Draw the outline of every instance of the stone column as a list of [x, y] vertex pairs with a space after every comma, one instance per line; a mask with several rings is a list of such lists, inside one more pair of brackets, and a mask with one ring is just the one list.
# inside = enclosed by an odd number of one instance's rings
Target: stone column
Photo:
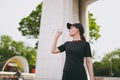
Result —
[[[66, 23], [68, 22], [72, 23], [77, 22], [81, 22], [81, 21], [85, 22], [83, 18], [85, 17], [79, 17], [82, 16], [87, 16], [83, 14], [86, 12], [82, 13], [80, 13], [80, 8], [79, 4], [82, 2], [79, 3], [79, 0], [44, 0], [43, 3], [42, 13], [41, 22], [40, 30], [39, 41], [38, 53], [37, 58], [35, 80], [61, 80], [62, 76], [63, 67], [64, 63], [65, 55], [64, 53], [56, 54], [51, 54], [51, 49], [53, 41], [55, 34], [58, 29], [62, 29], [63, 31], [63, 35], [59, 38], [58, 45], [59, 45], [65, 42], [65, 41], [69, 39], [68, 36], [68, 31], [66, 27]], [[88, 1], [90, 0], [86, 0], [84, 1]]]

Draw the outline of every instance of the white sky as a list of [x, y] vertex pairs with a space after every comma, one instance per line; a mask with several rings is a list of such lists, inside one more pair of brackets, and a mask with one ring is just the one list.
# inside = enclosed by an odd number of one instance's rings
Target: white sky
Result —
[[98, 0], [98, 1], [89, 6], [89, 11], [93, 13], [95, 18], [97, 19], [97, 23], [101, 26], [100, 29], [101, 31], [100, 32], [101, 36], [99, 40], [93, 45], [92, 45], [97, 54], [98, 55], [100, 56], [104, 54], [112, 51], [116, 49], [120, 48], [120, 35], [119, 37], [120, 31], [120, 8], [119, 10], [120, 6], [120, 0]]
[[11, 36], [14, 40], [21, 41], [23, 41], [29, 45], [34, 46], [32, 45], [36, 42], [35, 40], [27, 39], [27, 38], [22, 36], [20, 31], [18, 31], [19, 24], [18, 24], [22, 18], [26, 17], [27, 16], [31, 13], [31, 11], [35, 9], [37, 5], [41, 3], [41, 0], [0, 0], [0, 35], [7, 35]]
[[[120, 36], [119, 38], [120, 30], [120, 12], [119, 7], [120, 9], [120, 0], [98, 0], [98, 1], [89, 6], [89, 11], [93, 13], [95, 18], [97, 19], [97, 23], [101, 26], [100, 29], [101, 29], [100, 34], [102, 35], [100, 39], [92, 45], [92, 49], [94, 49], [95, 50], [97, 54], [95, 55], [102, 57], [100, 56], [108, 52], [109, 52], [118, 48], [120, 48]], [[21, 41], [23, 41], [27, 43], [28, 44], [32, 45], [36, 42], [35, 40], [27, 39], [26, 38], [26, 37], [21, 36], [21, 31], [20, 33], [17, 29], [19, 26], [19, 24], [18, 24], [22, 18], [28, 16], [31, 11], [36, 8], [36, 6], [42, 1], [40, 0], [0, 0], [0, 35], [7, 35], [11, 36], [14, 40]], [[95, 58], [98, 59], [98, 57]]]

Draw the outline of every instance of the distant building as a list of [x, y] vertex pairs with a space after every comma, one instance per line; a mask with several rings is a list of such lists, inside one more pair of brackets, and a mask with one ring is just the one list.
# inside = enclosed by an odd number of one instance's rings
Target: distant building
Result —
[[20, 56], [15, 56], [5, 61], [1, 62], [0, 63], [0, 71], [11, 72], [16, 72], [17, 68], [19, 68], [22, 72], [27, 73], [29, 73], [29, 67], [28, 62], [24, 57]]

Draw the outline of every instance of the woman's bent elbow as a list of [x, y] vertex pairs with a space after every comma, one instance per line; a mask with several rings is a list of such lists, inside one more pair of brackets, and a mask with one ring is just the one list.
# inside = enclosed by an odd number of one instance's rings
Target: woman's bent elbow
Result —
[[54, 49], [56, 50], [51, 50], [52, 55], [53, 54], [60, 53], [59, 49]]
[[54, 50], [51, 50], [51, 53], [54, 54], [55, 53]]
[[57, 50], [52, 50], [51, 53], [54, 54], [59, 53], [59, 51]]

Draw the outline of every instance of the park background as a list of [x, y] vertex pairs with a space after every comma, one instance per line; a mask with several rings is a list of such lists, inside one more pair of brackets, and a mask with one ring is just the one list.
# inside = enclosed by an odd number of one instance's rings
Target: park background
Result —
[[[120, 23], [119, 25], [120, 14], [119, 16], [120, 12], [119, 8], [120, 6], [119, 4], [120, 2], [119, 0], [99, 0], [97, 1], [88, 7], [88, 11], [92, 13], [93, 13], [94, 18], [95, 18], [97, 23], [100, 27], [100, 31], [101, 37], [96, 41], [92, 44], [91, 45], [92, 50], [96, 51], [95, 52], [94, 59], [96, 61], [101, 61], [104, 56], [109, 53], [110, 53], [115, 50], [119, 49], [120, 47], [119, 42], [120, 44], [120, 39], [119, 35], [120, 33], [119, 29]], [[34, 47], [35, 44], [37, 40], [35, 39], [29, 39], [26, 37], [22, 36], [21, 32], [20, 31], [19, 32], [17, 28], [20, 26], [19, 23], [21, 20], [23, 18], [29, 15], [32, 11], [33, 10], [35, 10], [36, 6], [41, 3], [41, 0], [34, 0], [36, 1], [31, 0], [27, 1], [21, 0], [18, 1], [14, 0], [11, 1], [7, 0], [1, 0], [0, 5], [0, 35], [7, 35], [11, 36], [13, 40], [19, 41], [23, 41], [25, 44], [25, 45], [29, 46]], [[110, 64], [109, 62], [108, 66]], [[120, 72], [119, 70], [118, 72]]]

